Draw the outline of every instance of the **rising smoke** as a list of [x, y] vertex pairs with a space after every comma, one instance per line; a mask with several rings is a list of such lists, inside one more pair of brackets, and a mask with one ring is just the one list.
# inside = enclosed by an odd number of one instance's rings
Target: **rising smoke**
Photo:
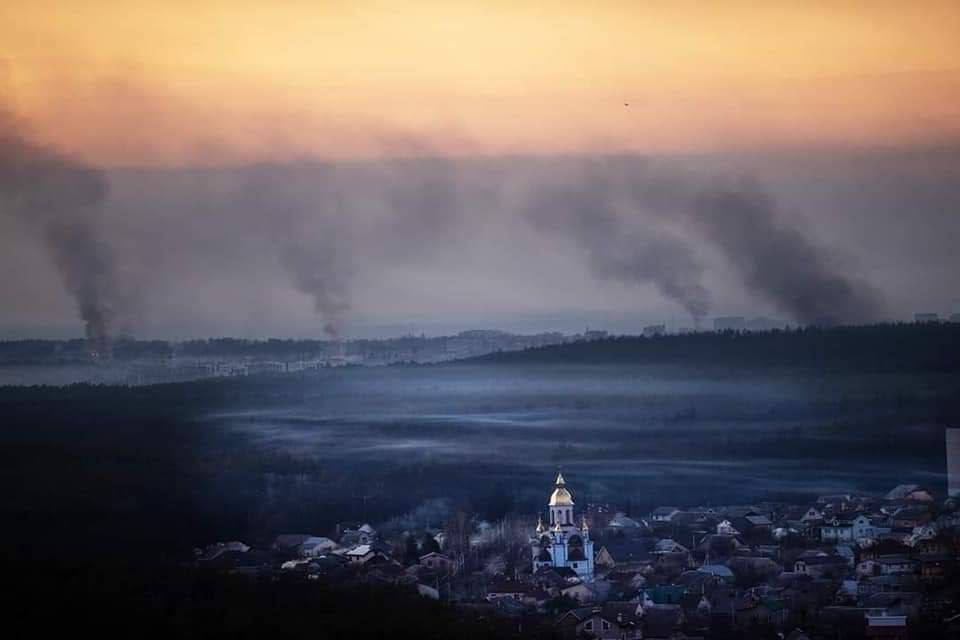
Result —
[[702, 283], [703, 268], [686, 242], [664, 229], [651, 218], [643, 220], [644, 224], [632, 225], [630, 217], [617, 209], [615, 202], [620, 194], [614, 183], [602, 177], [594, 176], [582, 180], [577, 187], [550, 187], [533, 196], [528, 212], [529, 219], [539, 229], [572, 239], [583, 251], [591, 272], [599, 278], [634, 284], [652, 284], [667, 298], [681, 305], [699, 326], [709, 311], [710, 295]]
[[745, 285], [758, 296], [770, 300], [780, 310], [802, 324], [821, 323], [860, 323], [876, 321], [882, 317], [882, 300], [874, 288], [847, 275], [831, 264], [830, 256], [796, 229], [779, 224], [775, 203], [769, 195], [748, 186], [742, 186], [738, 189], [706, 190], [698, 194], [690, 215], [705, 236], [719, 248], [741, 276]]
[[0, 118], [0, 190], [4, 211], [45, 245], [67, 291], [74, 298], [92, 344], [102, 345], [117, 331], [131, 329], [145, 297], [169, 297], [201, 280], [266, 282], [280, 274], [286, 285], [308, 296], [328, 336], [338, 338], [345, 333], [356, 288], [402, 266], [444, 270], [487, 227], [502, 228], [507, 235], [531, 229], [550, 242], [573, 244], [594, 278], [653, 287], [700, 323], [719, 297], [705, 283], [709, 255], [719, 253], [746, 290], [802, 324], [824, 320], [859, 322], [879, 319], [883, 311], [880, 295], [833, 264], [831, 254], [785, 220], [773, 198], [756, 187], [730, 182], [718, 188], [716, 180], [637, 158], [583, 159], [486, 158], [469, 161], [433, 158], [331, 164], [309, 163], [261, 165], [208, 172], [181, 170], [178, 177], [148, 173], [142, 184], [118, 201], [103, 173], [27, 139], [15, 118]]
[[881, 295], [867, 283], [857, 280], [832, 263], [830, 255], [796, 228], [785, 225], [771, 196], [749, 181], [725, 181], [715, 176], [699, 177], [674, 167], [627, 159], [604, 162], [585, 161], [581, 177], [566, 180], [563, 185], [534, 188], [529, 218], [538, 228], [571, 238], [584, 250], [587, 264], [596, 277], [637, 284], [652, 283], [665, 297], [682, 305], [698, 326], [709, 311], [711, 296], [702, 281], [704, 270], [693, 249], [698, 245], [720, 252], [752, 295], [767, 301], [799, 323], [858, 323], [876, 321], [884, 317]]
[[14, 117], [0, 113], [0, 211], [33, 230], [48, 249], [65, 288], [74, 299], [92, 349], [102, 354], [109, 348], [109, 338], [117, 323], [122, 323], [132, 310], [132, 298], [123, 292], [115, 259], [100, 216], [107, 193], [107, 181], [101, 172], [27, 140], [18, 133], [18, 124]]

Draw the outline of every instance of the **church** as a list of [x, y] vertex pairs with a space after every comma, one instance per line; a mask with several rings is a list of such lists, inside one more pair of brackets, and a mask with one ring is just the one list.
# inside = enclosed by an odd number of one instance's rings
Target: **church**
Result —
[[535, 533], [531, 538], [531, 543], [534, 572], [543, 567], [568, 567], [577, 573], [582, 579], [592, 579], [594, 570], [593, 542], [590, 537], [585, 517], [578, 526], [575, 519], [573, 497], [567, 488], [562, 473], [558, 473], [554, 490], [548, 502], [549, 516], [549, 526], [545, 526], [541, 515]]

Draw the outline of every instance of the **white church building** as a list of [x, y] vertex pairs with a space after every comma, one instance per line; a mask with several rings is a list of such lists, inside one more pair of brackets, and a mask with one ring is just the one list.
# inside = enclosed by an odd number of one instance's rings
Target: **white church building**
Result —
[[562, 474], [558, 473], [554, 490], [548, 502], [549, 516], [549, 526], [545, 526], [541, 515], [535, 533], [531, 538], [531, 545], [534, 571], [544, 567], [567, 567], [573, 570], [583, 579], [592, 579], [594, 572], [594, 560], [593, 545], [585, 517], [578, 526], [574, 513], [574, 503], [571, 493], [566, 487]]

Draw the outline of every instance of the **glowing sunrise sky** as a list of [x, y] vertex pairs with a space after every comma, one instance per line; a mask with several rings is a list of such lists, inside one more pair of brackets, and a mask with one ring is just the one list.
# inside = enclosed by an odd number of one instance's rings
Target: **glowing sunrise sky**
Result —
[[337, 157], [421, 153], [471, 154], [600, 151], [707, 152], [790, 148], [931, 146], [956, 142], [960, 129], [960, 2], [650, 2], [486, 1], [331, 2], [12, 0], [0, 6], [0, 90], [40, 138], [101, 164], [196, 164], [303, 156]]

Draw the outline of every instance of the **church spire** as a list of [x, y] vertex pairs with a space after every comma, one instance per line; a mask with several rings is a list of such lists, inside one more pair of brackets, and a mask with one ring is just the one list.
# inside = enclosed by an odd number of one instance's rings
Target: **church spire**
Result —
[[561, 487], [565, 485], [565, 481], [562, 475], [562, 472], [558, 471], [558, 475], [555, 484], [557, 487]]

